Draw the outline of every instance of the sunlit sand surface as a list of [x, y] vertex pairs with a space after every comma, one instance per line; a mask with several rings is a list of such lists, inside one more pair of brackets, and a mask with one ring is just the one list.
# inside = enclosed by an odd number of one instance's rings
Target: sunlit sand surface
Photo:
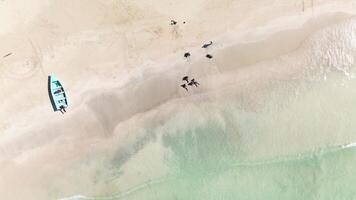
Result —
[[[57, 0], [39, 1], [2, 0], [0, 4], [0, 85], [2, 96], [0, 100], [0, 199], [46, 200], [51, 199], [73, 200], [96, 199], [174, 200], [299, 199], [355, 199], [356, 161], [355, 143], [356, 95], [355, 66], [356, 50], [356, 4], [350, 0], [309, 0], [301, 1], [270, 0], [258, 1], [252, 0], [136, 1], [111, 0], [83, 1]], [[52, 111], [47, 92], [47, 77], [54, 73], [61, 81], [68, 95], [69, 107], [64, 115]], [[200, 87], [190, 87], [187, 93], [181, 86], [181, 78], [186, 75], [199, 81]], [[211, 40], [214, 44], [207, 49], [200, 47]], [[182, 56], [187, 52], [192, 53], [188, 60]], [[172, 19], [177, 20], [177, 25], [169, 25]], [[207, 53], [213, 55], [212, 60], [205, 57]]]

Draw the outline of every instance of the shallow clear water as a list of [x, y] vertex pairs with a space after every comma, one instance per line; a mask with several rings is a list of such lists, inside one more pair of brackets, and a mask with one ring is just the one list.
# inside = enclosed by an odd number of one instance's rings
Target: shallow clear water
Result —
[[306, 199], [327, 200], [356, 199], [356, 147], [342, 148], [343, 145], [356, 142], [356, 83], [353, 62], [355, 56], [354, 37], [355, 22], [351, 21], [339, 27], [334, 27], [314, 36], [304, 44], [305, 49], [298, 50], [295, 55], [287, 55], [277, 60], [279, 65], [295, 65], [295, 68], [305, 67], [304, 79], [277, 81], [255, 98], [258, 100], [251, 104], [243, 104], [232, 91], [225, 99], [211, 99], [201, 103], [195, 103], [193, 99], [182, 101], [167, 107], [144, 119], [142, 124], [134, 122], [132, 126], [137, 126], [137, 133], [133, 127], [131, 135], [145, 135], [130, 149], [120, 149], [110, 163], [111, 173], [118, 174], [115, 178], [105, 183], [107, 188], [97, 192], [104, 195], [90, 198], [77, 197], [73, 199], [112, 199], [135, 200], [215, 200]]
[[116, 199], [213, 199], [222, 199], [226, 200], [241, 199], [354, 199], [356, 195], [354, 190], [356, 178], [355, 172], [356, 160], [356, 149], [334, 149], [323, 152], [316, 152], [299, 156], [285, 158], [273, 161], [256, 163], [238, 163], [233, 164], [226, 161], [220, 157], [211, 158], [217, 163], [213, 164], [209, 162], [198, 163], [202, 157], [188, 158], [192, 161], [187, 161], [186, 155], [182, 154], [184, 165], [181, 162], [180, 171], [176, 175], [163, 180], [157, 183], [148, 183], [142, 188], [123, 195], [119, 195]]
[[[137, 152], [146, 152], [146, 159], [139, 158], [134, 161], [128, 160], [123, 174], [134, 171], [142, 174], [149, 173], [155, 174], [155, 170], [164, 169], [164, 175], [154, 178], [149, 178], [127, 189], [119, 189], [130, 178], [120, 177], [112, 183], [117, 185], [116, 191], [109, 195], [88, 199], [163, 200], [184, 200], [188, 199], [205, 200], [225, 200], [292, 199], [328, 199], [332, 200], [356, 198], [356, 148], [342, 148], [341, 146], [351, 141], [356, 141], [356, 122], [356, 109], [354, 105], [356, 101], [356, 79], [346, 80], [343, 76], [335, 75], [325, 81], [307, 82], [296, 87], [291, 85], [278, 89], [268, 95], [262, 106], [251, 110], [245, 109], [235, 104], [227, 103], [223, 106], [213, 107], [209, 104], [202, 106], [196, 104], [190, 108], [190, 112], [179, 113], [162, 125], [153, 127], [151, 131], [158, 136], [149, 140], [150, 148], [143, 148]], [[196, 117], [204, 115], [204, 120], [182, 127], [187, 117]], [[160, 148], [163, 153], [158, 157], [153, 154], [157, 153], [152, 146]], [[158, 162], [160, 167], [155, 166]]]

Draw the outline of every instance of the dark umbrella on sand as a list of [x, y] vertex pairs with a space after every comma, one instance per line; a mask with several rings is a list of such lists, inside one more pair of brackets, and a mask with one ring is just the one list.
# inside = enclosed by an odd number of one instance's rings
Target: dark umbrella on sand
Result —
[[188, 81], [189, 77], [188, 76], [184, 76], [182, 79], [182, 80], [187, 82], [188, 83], [189, 83], [189, 79]]

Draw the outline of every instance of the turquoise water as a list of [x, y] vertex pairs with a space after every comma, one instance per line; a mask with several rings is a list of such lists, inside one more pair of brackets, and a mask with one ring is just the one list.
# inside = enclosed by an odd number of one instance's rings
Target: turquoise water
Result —
[[356, 179], [356, 148], [343, 149], [339, 148], [331, 148], [327, 150], [311, 152], [296, 156], [285, 156], [270, 160], [250, 162], [240, 162], [231, 155], [231, 150], [224, 137], [206, 137], [203, 130], [193, 133], [189, 133], [179, 136], [166, 138], [164, 142], [172, 147], [174, 154], [167, 162], [170, 167], [170, 174], [160, 179], [147, 182], [133, 189], [109, 197], [96, 199], [126, 199], [139, 200], [143, 199], [152, 200], [209, 199], [207, 200], [264, 199], [328, 199], [332, 200], [339, 199], [356, 199], [355, 187]]
[[208, 156], [204, 153], [195, 155], [199, 157], [192, 158], [185, 154], [181, 154], [181, 161], [179, 171], [173, 176], [165, 179], [157, 183], [148, 183], [142, 188], [127, 194], [117, 196], [115, 199], [163, 199], [212, 199], [210, 200], [219, 199], [229, 200], [240, 199], [356, 199], [356, 193], [354, 189], [356, 178], [356, 149], [334, 149], [324, 152], [318, 152], [295, 157], [282, 158], [278, 160], [258, 163], [238, 163], [233, 164], [219, 157], [209, 157], [218, 162], [214, 164], [208, 162], [196, 162], [192, 160], [201, 160], [201, 156]]
[[[133, 119], [128, 135], [135, 137], [134, 143], [115, 150], [113, 157], [108, 156], [109, 164], [100, 165], [97, 170], [101, 173], [109, 172], [107, 176], [97, 176], [91, 198], [77, 197], [71, 199], [162, 200], [313, 200], [343, 200], [356, 199], [356, 148], [342, 148], [344, 144], [356, 143], [356, 85], [354, 59], [355, 61], [355, 22], [351, 21], [342, 25], [329, 28], [307, 39], [293, 54], [281, 56], [265, 70], [268, 81], [259, 83], [260, 80], [249, 79], [246, 86], [242, 83], [222, 88], [226, 92], [195, 95], [179, 100], [173, 100], [151, 112], [141, 113]], [[285, 67], [279, 74], [280, 68], [273, 69], [274, 64]], [[261, 70], [269, 66], [267, 62], [261, 64]], [[250, 85], [262, 86], [254, 90]], [[287, 77], [282, 74], [291, 69]], [[118, 130], [124, 133], [127, 129]]]
[[[148, 166], [159, 161], [166, 170], [165, 175], [152, 179], [146, 180], [127, 189], [122, 190], [117, 186], [117, 191], [109, 195], [89, 199], [157, 200], [229, 200], [302, 199], [331, 200], [356, 199], [356, 148], [341, 148], [341, 145], [352, 142], [356, 131], [356, 110], [353, 105], [356, 100], [356, 80], [346, 80], [336, 75], [328, 81], [304, 84], [293, 89], [286, 87], [277, 90], [268, 96], [262, 106], [254, 110], [244, 109], [240, 106], [229, 104], [218, 106], [212, 104], [200, 105], [195, 104], [189, 108], [189, 113], [177, 114], [162, 125], [148, 128], [157, 135], [147, 143], [161, 146], [164, 150], [162, 161], [157, 159], [148, 149], [142, 148], [136, 152], [147, 152], [147, 156], [153, 158], [131, 163], [128, 159], [129, 170], [134, 170], [138, 166]], [[206, 116], [199, 123], [183, 127], [185, 123], [184, 119], [197, 116]], [[118, 177], [115, 183], [122, 183], [129, 179]], [[160, 168], [151, 167], [151, 171], [141, 173], [152, 173]]]

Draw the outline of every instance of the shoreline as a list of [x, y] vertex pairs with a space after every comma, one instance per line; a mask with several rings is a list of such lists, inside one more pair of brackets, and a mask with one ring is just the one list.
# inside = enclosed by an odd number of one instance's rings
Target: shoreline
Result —
[[[294, 155], [286, 155], [275, 158], [264, 160], [254, 161], [240, 162], [234, 165], [227, 169], [225, 169], [221, 172], [216, 172], [212, 171], [212, 173], [223, 174], [228, 172], [226, 171], [231, 171], [237, 168], [254, 168], [260, 166], [265, 166], [263, 167], [274, 165], [281, 164], [289, 162], [300, 162], [307, 159], [308, 160], [318, 157], [318, 160], [322, 160], [324, 155], [328, 155], [338, 153], [345, 150], [355, 149], [355, 144], [351, 145], [353, 146], [343, 147], [348, 145], [334, 146], [328, 147], [321, 149]], [[70, 199], [78, 200], [82, 200], [81, 199], [85, 200], [104, 199], [102, 200], [109, 199], [120, 199], [131, 196], [135, 193], [139, 192], [148, 188], [153, 187], [156, 185], [162, 184], [179, 178], [172, 175], [167, 175], [156, 179], [151, 179], [143, 183], [129, 188], [124, 190], [118, 191], [111, 195], [107, 196], [108, 195], [91, 196], [77, 195], [66, 197], [61, 198], [57, 200], [72, 200]]]
[[[0, 187], [4, 188], [5, 197], [23, 198], [33, 194], [35, 200], [44, 199], [53, 191], [64, 194], [73, 193], [80, 190], [84, 193], [106, 192], [105, 184], [98, 179], [115, 165], [125, 165], [128, 170], [132, 160], [146, 158], [149, 152], [144, 149], [154, 133], [150, 133], [150, 128], [163, 132], [188, 130], [196, 125], [202, 126], [215, 118], [205, 119], [216, 111], [227, 109], [218, 103], [239, 102], [243, 108], [235, 115], [247, 117], [235, 119], [252, 123], [251, 127], [241, 127], [247, 130], [240, 135], [242, 152], [249, 157], [262, 153], [275, 156], [288, 152], [281, 147], [286, 141], [272, 135], [275, 127], [269, 127], [263, 117], [272, 118], [276, 113], [266, 112], [258, 122], [253, 120], [263, 114], [259, 105], [266, 103], [262, 93], [270, 91], [275, 81], [297, 81], [303, 78], [304, 65], [312, 63], [306, 55], [313, 51], [310, 37], [318, 36], [318, 32], [348, 20], [356, 13], [349, 13], [351, 3], [342, 3], [336, 12], [321, 9], [305, 16], [294, 10], [292, 16], [276, 5], [276, 13], [263, 19], [261, 15], [253, 19], [254, 14], [262, 13], [266, 9], [271, 13], [275, 7], [266, 5], [250, 11], [242, 10], [243, 6], [253, 7], [253, 3], [243, 2], [240, 7], [233, 2], [231, 8], [216, 8], [213, 12], [222, 13], [218, 19], [214, 19], [202, 10], [196, 13], [192, 11], [192, 23], [198, 19], [202, 21], [198, 28], [188, 23], [187, 27], [179, 26], [180, 35], [172, 35], [171, 27], [162, 25], [169, 16], [161, 15], [158, 11], [140, 14], [135, 21], [129, 21], [122, 25], [120, 16], [110, 16], [97, 18], [85, 15], [68, 24], [58, 24], [59, 28], [51, 25], [45, 17], [51, 16], [49, 10], [31, 26], [33, 46], [27, 43], [13, 49], [26, 49], [22, 52], [0, 62], [2, 72], [8, 72], [0, 76], [6, 98], [1, 101], [4, 111], [0, 116], [2, 131], [0, 138], [0, 167], [7, 178], [13, 180], [12, 184], [0, 181]], [[49, 108], [45, 84], [41, 85], [43, 76], [39, 67], [46, 72], [58, 73], [70, 98], [71, 109], [63, 116], [53, 113]], [[298, 142], [290, 147], [292, 153], [308, 150], [312, 147], [323, 147], [330, 144], [328, 140], [316, 139], [319, 135], [315, 134], [315, 137], [303, 143], [307, 139], [293, 138]], [[224, 14], [224, 9], [232, 9], [236, 7], [240, 8], [242, 13], [247, 12], [238, 16], [236, 25], [230, 29], [228, 23], [217, 24], [217, 30], [227, 31], [219, 35], [209, 23], [218, 21], [234, 14]], [[182, 75], [194, 76], [203, 85], [188, 94], [179, 87]], [[200, 48], [200, 41], [211, 37], [215, 45], [208, 51], [215, 56], [211, 61], [203, 57], [206, 52]], [[263, 135], [263, 131], [250, 134], [253, 125], [270, 128], [270, 133]], [[339, 143], [353, 138], [345, 134], [334, 138], [332, 142]], [[124, 174], [132, 182], [139, 181], [144, 175]], [[183, 52], [190, 50], [195, 57], [185, 63]], [[221, 113], [215, 113], [217, 121], [225, 126], [224, 117]], [[102, 27], [96, 24], [90, 24], [90, 19], [95, 19], [98, 24], [102, 20], [109, 23]], [[135, 7], [130, 4], [127, 8], [129, 18], [135, 11]], [[16, 63], [28, 63], [27, 68], [16, 68]], [[276, 148], [267, 152], [262, 149], [270, 144]], [[26, 90], [19, 92], [13, 88], [26, 85]], [[154, 176], [158, 165], [153, 165], [150, 176]], [[16, 179], [24, 176], [29, 176], [25, 183]], [[288, 113], [279, 117], [279, 121], [289, 117]], [[96, 4], [91, 4], [87, 7], [96, 11]], [[18, 194], [12, 192], [19, 188], [25, 188]], [[252, 147], [259, 147], [259, 141], [265, 145], [256, 150]], [[26, 98], [26, 104], [19, 106], [22, 100]], [[165, 156], [157, 153], [156, 160]], [[12, 47], [10, 39], [5, 46]], [[24, 76], [29, 69], [31, 77]], [[13, 36], [4, 39], [15, 38], [24, 33]], [[177, 130], [168, 126], [176, 124]], [[204, 9], [210, 3], [202, 3]], [[98, 170], [104, 170], [103, 174], [98, 174]], [[112, 22], [113, 29], [107, 29]], [[69, 14], [76, 13], [72, 10], [68, 10]], [[10, 78], [19, 74], [18, 79]], [[203, 110], [211, 107], [213, 111]], [[257, 142], [250, 138], [259, 138]], [[35, 69], [32, 76], [31, 67]], [[61, 15], [49, 20], [58, 19]], [[347, 148], [351, 145], [340, 145]], [[345, 9], [345, 14], [339, 11]], [[81, 26], [81, 20], [86, 24]], [[295, 110], [300, 110], [297, 104]], [[243, 29], [247, 32], [238, 32]], [[271, 142], [275, 138], [277, 142]]]

